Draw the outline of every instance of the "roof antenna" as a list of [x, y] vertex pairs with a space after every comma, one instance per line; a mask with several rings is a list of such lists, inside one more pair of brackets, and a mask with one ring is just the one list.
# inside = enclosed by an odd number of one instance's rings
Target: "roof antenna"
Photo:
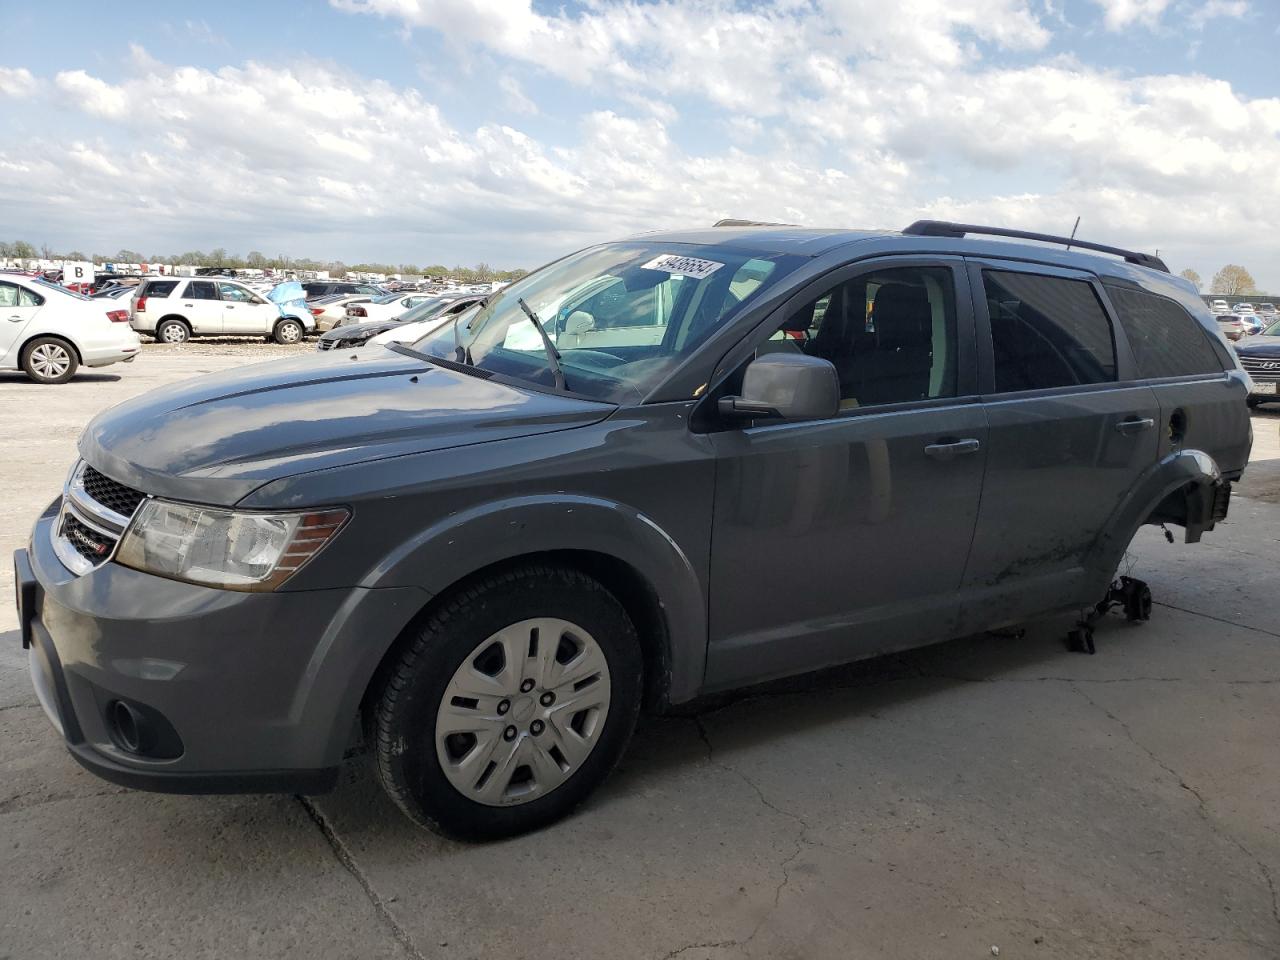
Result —
[[[1069, 240], [1073, 240], [1077, 232], [1081, 217], [1078, 215], [1070, 235]], [[1069, 241], [1064, 249], [1070, 250], [1072, 245]]]

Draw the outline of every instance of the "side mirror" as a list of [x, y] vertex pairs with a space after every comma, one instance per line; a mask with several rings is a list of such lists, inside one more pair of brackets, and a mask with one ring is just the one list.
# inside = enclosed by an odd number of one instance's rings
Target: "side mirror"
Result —
[[741, 396], [720, 398], [718, 405], [720, 415], [734, 419], [779, 418], [786, 420], [814, 420], [831, 418], [839, 411], [840, 393], [839, 380], [835, 368], [829, 361], [801, 354], [770, 353], [753, 360], [746, 368]]

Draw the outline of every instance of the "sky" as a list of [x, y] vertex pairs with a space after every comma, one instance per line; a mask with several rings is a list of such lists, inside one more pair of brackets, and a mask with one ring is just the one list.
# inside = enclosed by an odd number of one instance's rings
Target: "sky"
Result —
[[1226, 262], [1242, 263], [1265, 290], [1280, 291], [1280, 0], [579, 0], [332, 0], [326, 3], [61, 3], [57, 18], [37, 4], [0, 0], [6, 38], [0, 61], [0, 238], [105, 254], [126, 247], [150, 256], [200, 248], [362, 262], [473, 264], [531, 268], [593, 242], [736, 217], [819, 226], [899, 228], [918, 218], [952, 219], [1067, 234], [1079, 215], [1081, 238], [1159, 252], [1175, 272], [1191, 266], [1207, 280]]

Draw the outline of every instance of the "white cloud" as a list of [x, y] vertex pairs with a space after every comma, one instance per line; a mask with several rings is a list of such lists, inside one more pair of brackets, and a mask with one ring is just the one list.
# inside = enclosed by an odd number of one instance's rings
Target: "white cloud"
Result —
[[0, 66], [0, 96], [6, 96], [16, 98], [25, 98], [34, 94], [37, 87], [36, 79], [28, 69], [19, 67], [17, 68]]
[[1207, 22], [1215, 18], [1242, 19], [1250, 12], [1249, 3], [1244, 0], [1206, 0], [1192, 10], [1188, 16], [1188, 23], [1197, 30], [1203, 29]]
[[526, 95], [518, 79], [510, 74], [504, 74], [499, 79], [498, 84], [505, 96], [507, 106], [519, 113], [528, 114], [537, 114], [539, 111], [536, 103]]
[[1136, 23], [1150, 28], [1156, 26], [1165, 10], [1170, 6], [1172, 0], [1092, 0], [1095, 4], [1103, 9], [1105, 26], [1111, 31], [1120, 31]]

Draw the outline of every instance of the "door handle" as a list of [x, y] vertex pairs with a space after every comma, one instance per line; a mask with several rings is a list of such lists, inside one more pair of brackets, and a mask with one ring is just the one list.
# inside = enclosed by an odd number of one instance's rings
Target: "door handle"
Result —
[[940, 461], [949, 461], [961, 455], [976, 453], [980, 450], [980, 440], [972, 438], [957, 440], [943, 439], [935, 443], [925, 446], [924, 451], [926, 455]]
[[1117, 422], [1114, 426], [1115, 430], [1124, 435], [1133, 435], [1141, 432], [1154, 426], [1154, 420], [1151, 418], [1142, 418], [1133, 417]]
[[234, 305], [228, 304], [225, 307], [225, 309], [234, 309]]
[[13, 315], [7, 318], [11, 322], [21, 322], [24, 318], [20, 315]]

